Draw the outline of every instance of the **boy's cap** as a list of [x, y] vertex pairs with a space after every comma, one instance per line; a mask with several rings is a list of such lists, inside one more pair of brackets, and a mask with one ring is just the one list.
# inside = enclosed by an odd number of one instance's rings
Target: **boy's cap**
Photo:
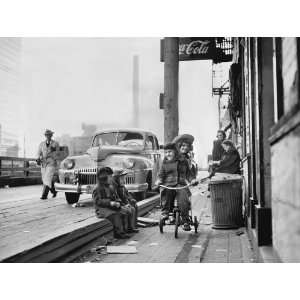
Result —
[[192, 145], [194, 141], [194, 137], [192, 135], [188, 134], [183, 134], [176, 136], [172, 141], [172, 143], [179, 144], [183, 142], [189, 144], [191, 144]]
[[175, 143], [168, 143], [164, 146], [164, 150], [172, 150], [176, 151], [177, 150], [176, 145]]
[[48, 129], [46, 129], [44, 133], [44, 135], [53, 135], [54, 133], [54, 132]]
[[113, 174], [113, 170], [109, 167], [103, 167], [99, 169], [97, 173], [97, 177], [101, 177], [109, 175], [112, 175]]

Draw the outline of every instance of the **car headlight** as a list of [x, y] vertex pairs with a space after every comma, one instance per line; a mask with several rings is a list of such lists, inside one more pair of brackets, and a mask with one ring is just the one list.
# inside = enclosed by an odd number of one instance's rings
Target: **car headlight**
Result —
[[66, 169], [72, 169], [75, 165], [75, 161], [72, 159], [66, 159], [63, 163], [63, 167]]
[[123, 161], [124, 166], [126, 169], [130, 169], [134, 167], [135, 161], [131, 159], [127, 159]]

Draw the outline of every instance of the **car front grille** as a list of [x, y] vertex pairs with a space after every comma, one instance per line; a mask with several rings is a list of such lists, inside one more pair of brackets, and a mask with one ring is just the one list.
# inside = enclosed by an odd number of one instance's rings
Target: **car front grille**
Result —
[[126, 185], [133, 184], [134, 184], [135, 181], [134, 174], [133, 173], [125, 175], [125, 183]]
[[78, 176], [79, 184], [84, 185], [89, 185], [96, 184], [97, 180], [96, 179], [97, 168], [87, 168], [85, 169], [79, 169], [78, 172]]
[[[84, 185], [92, 185], [97, 183], [96, 175], [97, 171], [97, 168], [86, 168], [84, 169], [80, 169], [78, 170], [78, 174], [79, 184]], [[130, 174], [125, 175], [125, 185], [134, 184], [135, 180], [134, 173], [130, 173]]]

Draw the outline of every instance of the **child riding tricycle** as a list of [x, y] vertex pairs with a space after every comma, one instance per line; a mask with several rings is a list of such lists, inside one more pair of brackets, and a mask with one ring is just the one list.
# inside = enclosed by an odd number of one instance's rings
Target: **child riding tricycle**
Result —
[[158, 179], [156, 183], [160, 187], [162, 212], [160, 220], [160, 231], [163, 232], [163, 226], [166, 224], [175, 224], [175, 236], [177, 239], [179, 226], [183, 225], [183, 230], [187, 231], [191, 231], [191, 225], [194, 226], [196, 233], [199, 224], [196, 216], [193, 217], [190, 213], [191, 209], [191, 204], [190, 199], [191, 193], [189, 189], [189, 185], [195, 185], [198, 183], [196, 179], [196, 174], [193, 174], [188, 160], [185, 154], [178, 151], [176, 143], [169, 143], [164, 146], [165, 156], [158, 175]]

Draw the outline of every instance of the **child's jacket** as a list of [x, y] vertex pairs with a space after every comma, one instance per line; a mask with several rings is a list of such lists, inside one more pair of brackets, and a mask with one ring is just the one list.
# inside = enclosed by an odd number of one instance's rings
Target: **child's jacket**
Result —
[[168, 186], [173, 186], [177, 185], [178, 181], [178, 161], [176, 160], [169, 161], [169, 160], [164, 159], [158, 175], [158, 178], [161, 184]]
[[116, 201], [120, 202], [120, 200], [117, 195], [115, 190], [110, 186], [107, 184], [102, 184], [97, 186], [94, 190], [92, 195], [93, 197], [95, 207], [95, 211], [96, 215], [100, 218], [106, 218], [120, 210], [120, 208], [112, 207], [111, 205], [111, 201]]

